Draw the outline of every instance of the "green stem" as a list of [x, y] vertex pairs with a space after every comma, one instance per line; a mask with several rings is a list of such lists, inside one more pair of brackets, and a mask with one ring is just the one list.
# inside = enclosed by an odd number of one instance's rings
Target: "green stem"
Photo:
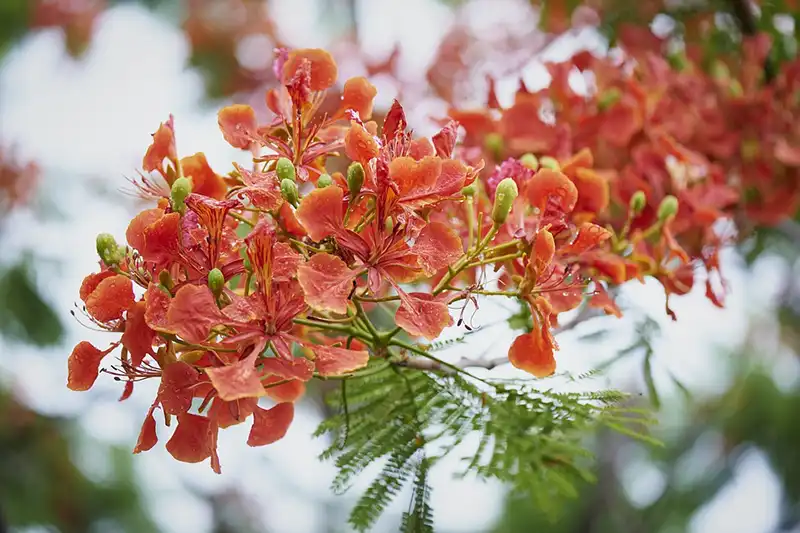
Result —
[[433, 291], [434, 296], [442, 292], [457, 275], [466, 268], [473, 259], [478, 256], [498, 232], [500, 225], [494, 224], [487, 234], [480, 242], [476, 248], [470, 250], [463, 256], [452, 266], [448, 269], [448, 273], [442, 278]]
[[244, 217], [233, 212], [229, 211], [228, 215], [242, 223], [249, 225], [252, 228], [255, 224], [251, 221]]
[[504, 255], [487, 258], [478, 261], [473, 263], [468, 264], [465, 268], [471, 268], [484, 265], [490, 264], [497, 263], [507, 260], [515, 259], [523, 256], [524, 254], [521, 250], [512, 254], [508, 254]]
[[361, 304], [358, 300], [354, 300], [357, 312], [356, 316], [360, 317], [365, 326], [376, 342], [380, 340], [381, 337], [380, 334], [375, 327], [371, 322], [368, 317]]
[[473, 375], [461, 368], [453, 364], [447, 362], [417, 347], [399, 340], [390, 340], [389, 345], [398, 347], [406, 350], [436, 362], [440, 365], [456, 372], [477, 380], [487, 385], [494, 387], [493, 383]]

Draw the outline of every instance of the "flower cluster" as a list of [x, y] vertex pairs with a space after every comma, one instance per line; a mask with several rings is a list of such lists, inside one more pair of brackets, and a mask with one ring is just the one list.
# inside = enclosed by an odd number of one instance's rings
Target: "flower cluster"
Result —
[[[607, 289], [635, 278], [657, 277], [669, 293], [685, 294], [694, 283], [696, 262], [718, 271], [717, 252], [720, 242], [709, 228], [738, 198], [735, 189], [723, 181], [712, 132], [724, 137], [711, 117], [687, 132], [671, 107], [673, 86], [686, 78], [653, 59], [644, 77], [632, 77], [608, 61], [581, 55], [582, 69], [593, 68], [601, 90], [589, 99], [571, 92], [565, 75], [580, 59], [552, 67], [555, 82], [547, 92], [531, 93], [522, 86], [512, 107], [502, 110], [493, 98], [487, 111], [456, 111], [433, 138], [415, 137], [408, 127], [402, 106], [395, 101], [380, 124], [370, 120], [376, 89], [362, 76], [345, 81], [337, 107], [322, 106], [337, 80], [337, 67], [329, 53], [318, 49], [278, 50], [273, 68], [282, 84], [265, 95], [275, 119], [260, 125], [251, 106], [234, 104], [218, 112], [220, 132], [229, 145], [253, 153], [253, 167], [236, 166], [224, 176], [212, 170], [202, 152], [179, 159], [172, 117], [158, 128], [144, 157], [138, 191], [156, 204], [131, 220], [123, 247], [108, 233], [97, 237], [100, 271], [86, 277], [79, 291], [89, 320], [121, 337], [103, 350], [81, 341], [70, 355], [68, 385], [73, 391], [92, 388], [106, 359], [119, 348], [115, 362], [103, 369], [125, 383], [122, 399], [129, 397], [137, 381], [153, 378], [161, 383], [143, 424], [135, 452], [148, 450], [158, 442], [155, 412], [161, 410], [166, 425], [178, 422], [165, 447], [179, 461], [199, 462], [209, 458], [216, 472], [221, 471], [215, 447], [219, 430], [252, 419], [248, 445], [266, 445], [284, 437], [309, 379], [358, 378], [372, 358], [402, 363], [411, 353], [427, 353], [399, 338], [435, 340], [454, 321], [451, 312], [475, 304], [484, 296], [515, 298], [530, 308], [533, 328], [515, 339], [507, 351], [511, 364], [541, 378], [556, 371], [554, 328], [560, 314], [584, 303], [620, 317], [621, 313]], [[395, 329], [381, 330], [373, 320], [377, 306], [393, 312]], [[545, 99], [557, 110], [555, 123], [539, 118]], [[707, 150], [686, 147], [687, 139], [706, 139]], [[709, 297], [720, 306], [723, 294], [709, 283]], [[695, 102], [691, 112], [709, 111], [714, 104]], [[462, 146], [457, 143], [461, 125], [467, 130]]]

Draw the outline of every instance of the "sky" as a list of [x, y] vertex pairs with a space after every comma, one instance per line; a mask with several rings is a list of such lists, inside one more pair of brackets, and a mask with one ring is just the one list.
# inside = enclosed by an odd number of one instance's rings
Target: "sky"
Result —
[[[140, 206], [118, 191], [125, 186], [124, 176], [134, 176], [153, 131], [170, 113], [174, 114], [179, 154], [205, 152], [212, 167], [223, 173], [233, 160], [245, 164], [247, 157], [225, 145], [216, 123], [216, 110], [202, 105], [200, 76], [184, 68], [189, 49], [179, 30], [140, 8], [125, 5], [111, 10], [102, 16], [91, 48], [83, 61], [75, 63], [64, 55], [59, 34], [47, 31], [31, 36], [8, 56], [0, 72], [0, 138], [15, 141], [21, 156], [37, 160], [44, 168], [44, 220], [25, 210], [13, 214], [3, 239], [4, 259], [30, 248], [46, 261], [39, 268], [39, 282], [56, 309], [66, 317], [84, 275], [96, 269], [94, 238], [98, 232], [110, 232], [122, 240], [127, 223]], [[286, 438], [270, 447], [253, 449], [244, 445], [248, 427], [236, 427], [222, 433], [219, 444], [224, 476], [215, 476], [207, 466], [176, 463], [160, 446], [134, 459], [156, 517], [168, 533], [202, 533], [209, 530], [210, 511], [184, 488], [188, 486], [204, 491], [235, 487], [259, 502], [263, 520], [277, 533], [316, 532], [328, 521], [340, 524], [352, 499], [335, 499], [328, 490], [335, 469], [316, 460], [324, 442], [310, 438], [319, 417], [312, 404], [303, 404]], [[699, 394], [719, 393], [726, 387], [725, 351], [743, 342], [749, 319], [767, 311], [779, 289], [774, 284], [776, 264], [766, 259], [748, 276], [733, 254], [726, 254], [724, 264], [730, 285], [727, 309], [716, 309], [697, 291], [672, 303], [680, 320], [672, 324], [663, 313], [663, 292], [656, 282], [625, 287], [622, 300], [637, 307], [624, 320], [600, 319], [581, 331], [560, 336], [559, 368], [572, 372], [584, 372], [611, 356], [631, 339], [632, 323], [644, 312], [659, 320], [665, 330], [657, 345], [656, 381], [663, 390], [673, 390], [670, 372]], [[66, 390], [66, 358], [73, 343], [85, 339], [107, 344], [108, 339], [69, 321], [66, 346], [45, 351], [15, 345], [13, 361], [4, 345], [0, 363], [3, 374], [36, 409], [47, 413], [77, 415], [90, 438], [131, 447], [156, 388], [141, 386], [127, 403], [117, 404], [118, 384], [101, 378], [93, 391], [79, 394]], [[447, 10], [431, 0], [361, 2], [362, 43], [375, 54], [390, 50], [395, 39], [405, 47], [400, 69], [410, 76], [421, 72], [451, 21]], [[775, 526], [779, 488], [763, 456], [755, 451], [744, 457], [733, 483], [695, 518], [691, 533], [766, 533]], [[451, 480], [455, 461], [448, 459], [433, 471], [433, 502], [438, 527], [445, 531], [481, 532], [492, 525], [505, 491], [499, 484]], [[330, 36], [313, 20], [314, 0], [275, 2], [281, 30], [298, 46], [321, 46]], [[664, 478], [656, 468], [641, 464], [625, 477], [629, 495], [644, 502], [658, 496]], [[490, 358], [501, 356], [514, 336], [501, 325], [475, 337], [474, 351]], [[621, 362], [607, 378], [592, 385], [641, 388], [638, 377], [640, 361]], [[93, 476], [107, 476], [108, 464], [88, 439], [76, 459]], [[611, 340], [588, 345], [576, 337], [597, 328], [609, 329]], [[798, 366], [782, 364], [781, 378], [787, 386], [798, 379]], [[488, 324], [500, 309], [486, 306], [476, 318]], [[508, 365], [491, 371], [494, 377], [520, 376]], [[425, 131], [424, 112], [435, 108], [421, 107], [411, 118]], [[392, 531], [398, 517], [388, 516], [376, 531]], [[533, 65], [525, 74], [544, 84], [540, 67]], [[501, 21], [507, 1], [498, 2], [492, 16]], [[322, 502], [336, 507], [335, 514], [326, 516]], [[401, 497], [392, 510], [400, 512], [407, 502]], [[174, 520], [175, 505], [183, 509], [180, 520]], [[444, 357], [457, 359], [460, 353], [451, 350]]]

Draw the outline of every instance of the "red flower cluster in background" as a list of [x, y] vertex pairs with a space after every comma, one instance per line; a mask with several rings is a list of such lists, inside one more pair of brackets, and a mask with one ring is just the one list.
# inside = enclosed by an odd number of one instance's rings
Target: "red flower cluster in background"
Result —
[[[451, 118], [432, 139], [415, 137], [408, 128], [403, 108], [395, 101], [380, 125], [370, 120], [376, 89], [363, 77], [346, 80], [337, 106], [323, 105], [337, 80], [337, 67], [331, 56], [321, 49], [279, 50], [273, 68], [281, 84], [265, 96], [275, 120], [260, 125], [251, 106], [234, 104], [219, 111], [220, 132], [231, 146], [254, 153], [252, 169], [237, 165], [223, 176], [212, 170], [202, 153], [179, 158], [172, 118], [158, 128], [142, 162], [148, 176], [136, 185], [156, 206], [139, 213], [129, 224], [124, 247], [105, 233], [97, 239], [101, 270], [85, 278], [79, 294], [92, 321], [121, 338], [103, 350], [82, 341], [69, 358], [69, 388], [87, 391], [94, 383], [107, 356], [119, 348], [118, 361], [104, 369], [126, 383], [122, 399], [129, 397], [137, 381], [152, 378], [162, 383], [143, 424], [136, 452], [150, 449], [158, 442], [155, 412], [161, 410], [167, 426], [178, 423], [165, 447], [178, 460], [195, 463], [210, 458], [214, 471], [221, 471], [215, 448], [219, 429], [252, 419], [248, 445], [261, 446], [282, 438], [292, 421], [295, 403], [312, 378], [357, 377], [372, 359], [393, 359], [412, 347], [397, 336], [434, 340], [454, 321], [450, 313], [476, 303], [478, 295], [517, 299], [529, 306], [534, 327], [514, 340], [507, 351], [511, 364], [540, 378], [555, 373], [557, 345], [552, 333], [560, 315], [585, 301], [609, 314], [622, 315], [607, 289], [634, 279], [657, 278], [668, 294], [684, 294], [693, 287], [698, 263], [710, 274], [719, 272], [718, 251], [724, 240], [712, 226], [742, 208], [755, 215], [778, 209], [785, 216], [797, 195], [796, 132], [784, 126], [788, 117], [771, 115], [764, 91], [776, 98], [798, 87], [790, 66], [769, 89], [733, 89], [734, 78], [710, 77], [690, 67], [675, 71], [655, 55], [617, 61], [580, 54], [568, 62], [549, 66], [554, 79], [549, 89], [531, 93], [522, 84], [511, 107], [503, 109], [492, 95], [487, 109], [451, 111]], [[588, 95], [578, 95], [566, 80], [573, 69], [593, 73], [596, 86]], [[377, 305], [392, 310], [396, 329], [378, 329], [369, 315]], [[762, 193], [757, 203], [741, 199], [741, 189], [755, 183]], [[723, 287], [707, 282], [708, 297], [722, 306]], [[734, 128], [743, 115], [745, 108], [754, 120]], [[260, 405], [262, 396], [274, 402], [268, 409]], [[467, 134], [459, 145], [460, 125]]]

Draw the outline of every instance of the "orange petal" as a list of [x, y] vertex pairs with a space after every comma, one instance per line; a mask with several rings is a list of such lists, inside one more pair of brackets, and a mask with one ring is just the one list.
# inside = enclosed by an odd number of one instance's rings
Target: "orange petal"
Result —
[[263, 374], [269, 376], [276, 376], [279, 380], [290, 379], [295, 379], [303, 381], [307, 381], [311, 379], [313, 375], [314, 365], [311, 361], [302, 357], [298, 357], [290, 360], [276, 357], [261, 359], [260, 363]]
[[80, 297], [82, 301], [86, 302], [87, 299], [91, 294], [103, 280], [117, 275], [112, 270], [106, 270], [98, 273], [89, 274], [82, 282], [79, 292]]
[[146, 301], [139, 301], [129, 308], [127, 314], [125, 324], [125, 330], [121, 338], [122, 343], [129, 352], [131, 359], [131, 364], [135, 367], [139, 366], [147, 354], [152, 354], [152, 346], [155, 339], [155, 332], [149, 328], [146, 322], [145, 317], [147, 306]]
[[136, 250], [141, 251], [145, 249], [145, 240], [144, 233], [146, 228], [158, 220], [164, 215], [164, 210], [157, 208], [152, 208], [141, 212], [131, 220], [126, 232], [126, 238], [129, 245]]
[[144, 295], [144, 299], [146, 306], [144, 317], [146, 324], [153, 330], [170, 333], [174, 332], [168, 327], [167, 314], [171, 299], [169, 294], [163, 289], [156, 284], [150, 283], [147, 290]]
[[390, 179], [398, 186], [399, 194], [404, 196], [412, 192], [428, 190], [434, 186], [442, 170], [442, 160], [434, 156], [428, 156], [423, 158], [419, 161], [415, 161], [412, 157], [404, 156], [393, 159], [389, 165]]
[[365, 164], [370, 160], [378, 156], [379, 150], [378, 144], [373, 136], [360, 124], [351, 120], [351, 124], [346, 134], [344, 141], [346, 154], [351, 159]]
[[409, 145], [408, 155], [418, 162], [425, 157], [437, 155], [434, 146], [428, 138], [422, 136], [421, 138], [413, 139]]
[[268, 410], [257, 407], [254, 412], [254, 422], [247, 440], [247, 444], [252, 447], [268, 445], [277, 441], [283, 438], [287, 432], [293, 420], [294, 414], [294, 404], [286, 402], [278, 404]]
[[539, 378], [550, 376], [555, 372], [556, 367], [553, 346], [548, 340], [549, 331], [535, 330], [533, 332], [520, 335], [513, 342], [508, 353], [509, 360], [513, 366], [529, 373]]
[[198, 463], [210, 457], [213, 451], [212, 425], [210, 419], [205, 417], [187, 413], [177, 415], [178, 426], [166, 445], [167, 451], [178, 461], [189, 463]]
[[600, 174], [588, 168], [578, 168], [575, 174], [574, 182], [578, 191], [578, 200], [574, 210], [581, 212], [590, 212], [596, 214], [602, 213], [608, 206], [610, 199], [610, 193], [608, 180]]
[[150, 408], [142, 425], [140, 431], [133, 453], [135, 454], [152, 449], [158, 441], [156, 430], [156, 423], [153, 415], [155, 407], [159, 404], [156, 400]]
[[313, 256], [308, 262], [303, 264], [298, 268], [297, 277], [305, 295], [306, 302], [312, 307], [321, 311], [332, 311], [338, 313], [346, 313], [350, 295], [354, 288], [354, 283], [357, 273], [350, 269], [344, 261], [338, 257], [327, 253], [320, 253]]
[[319, 91], [327, 89], [335, 83], [338, 75], [337, 65], [330, 53], [322, 49], [298, 49], [290, 51], [288, 58], [283, 67], [283, 77], [285, 82], [291, 79], [300, 65], [302, 59], [307, 59], [310, 63], [311, 73], [310, 88], [315, 91]]
[[321, 189], [317, 188], [304, 197], [296, 212], [297, 218], [314, 241], [319, 241], [339, 230], [342, 226], [343, 212], [342, 202], [344, 193], [336, 184]]
[[131, 280], [126, 276], [119, 274], [102, 280], [91, 293], [86, 300], [86, 309], [89, 314], [100, 322], [106, 322], [121, 318], [123, 314], [134, 302], [134, 294]]
[[371, 117], [373, 108], [373, 100], [377, 93], [377, 89], [364, 77], [353, 77], [346, 81], [343, 89], [341, 110], [352, 110], [358, 113], [361, 120], [367, 120]]
[[409, 293], [402, 298], [402, 302], [395, 315], [395, 323], [412, 336], [421, 336], [432, 341], [440, 335], [444, 328], [452, 325], [453, 321], [446, 303], [436, 300], [432, 295], [425, 293]]
[[245, 398], [228, 402], [217, 397], [213, 401], [209, 416], [213, 418], [218, 426], [223, 429], [243, 422], [252, 415], [257, 406], [258, 398]]
[[77, 391], [85, 391], [91, 389], [99, 374], [99, 366], [103, 358], [115, 348], [116, 346], [104, 351], [99, 350], [90, 343], [86, 341], [81, 341], [74, 348], [68, 360], [68, 372], [67, 385], [70, 390]]
[[174, 127], [173, 118], [171, 115], [167, 122], [161, 124], [155, 133], [152, 135], [153, 139], [152, 143], [148, 148], [143, 160], [142, 166], [145, 171], [150, 172], [161, 169], [163, 161], [166, 158], [174, 164], [177, 164], [177, 154], [175, 144]]
[[180, 213], [174, 212], [162, 216], [146, 227], [142, 232], [144, 246], [138, 249], [140, 253], [145, 260], [159, 263], [167, 263], [175, 259], [179, 251], [179, 239]]
[[543, 168], [538, 171], [528, 183], [526, 187], [526, 196], [531, 206], [539, 208], [543, 212], [549, 200], [554, 199], [557, 203], [559, 209], [565, 213], [568, 213], [572, 211], [577, 201], [578, 193], [577, 188], [567, 176], [561, 172], [547, 168]]
[[186, 157], [181, 160], [181, 167], [183, 175], [191, 180], [193, 193], [220, 200], [224, 198], [228, 188], [222, 178], [211, 169], [204, 154], [200, 152], [190, 156]]
[[226, 401], [231, 401], [243, 398], [258, 397], [266, 395], [255, 365], [257, 355], [254, 351], [251, 355], [231, 365], [205, 369], [220, 398]]
[[312, 350], [315, 356], [314, 362], [317, 373], [323, 376], [337, 376], [349, 373], [364, 367], [368, 364], [369, 354], [366, 350], [355, 350], [337, 347], [307, 344], [306, 346]]
[[563, 247], [559, 250], [559, 255], [578, 255], [599, 245], [607, 240], [611, 237], [611, 232], [604, 228], [594, 224], [586, 222], [579, 227], [577, 236], [573, 242]]
[[257, 123], [255, 113], [252, 107], [242, 104], [236, 104], [221, 109], [218, 114], [218, 124], [225, 140], [233, 147], [243, 149], [249, 149], [253, 139], [257, 133]]
[[218, 308], [211, 290], [205, 285], [184, 285], [177, 292], [170, 304], [167, 313], [167, 322], [183, 339], [192, 343], [201, 343], [206, 340], [212, 327], [226, 322], [226, 318]]
[[199, 381], [198, 372], [186, 362], [178, 361], [167, 365], [163, 368], [160, 387], [158, 392], [158, 396], [165, 413], [175, 415], [187, 412], [190, 408], [195, 394], [195, 387]]
[[412, 249], [412, 253], [418, 256], [421, 264], [430, 277], [440, 270], [451, 265], [459, 259], [463, 253], [463, 245], [460, 237], [446, 224], [439, 222], [432, 222], [421, 231]]
[[278, 385], [271, 385], [285, 380], [277, 376], [270, 376], [264, 380], [265, 389], [267, 397], [277, 402], [294, 402], [300, 399], [305, 393], [306, 387], [304, 382], [294, 379], [285, 382]]

